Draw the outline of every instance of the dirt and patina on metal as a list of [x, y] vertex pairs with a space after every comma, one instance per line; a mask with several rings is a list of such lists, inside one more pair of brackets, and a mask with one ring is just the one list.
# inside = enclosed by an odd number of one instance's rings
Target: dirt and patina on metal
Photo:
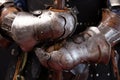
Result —
[[108, 41], [109, 41], [112, 46], [113, 46], [119, 42], [120, 40], [120, 15], [119, 15], [115, 13], [110, 11], [111, 10], [105, 9], [103, 11], [103, 15], [102, 20], [99, 26], [98, 27], [103, 34], [105, 34], [105, 36], [107, 40]]

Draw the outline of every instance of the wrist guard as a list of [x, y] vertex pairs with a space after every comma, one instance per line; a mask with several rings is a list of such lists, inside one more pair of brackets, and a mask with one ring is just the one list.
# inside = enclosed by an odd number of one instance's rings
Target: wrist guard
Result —
[[120, 40], [120, 16], [117, 14], [109, 10], [103, 10], [103, 18], [99, 26], [98, 25], [99, 30], [103, 33], [101, 34], [104, 34], [107, 41], [110, 42], [111, 45], [113, 46], [119, 42]]

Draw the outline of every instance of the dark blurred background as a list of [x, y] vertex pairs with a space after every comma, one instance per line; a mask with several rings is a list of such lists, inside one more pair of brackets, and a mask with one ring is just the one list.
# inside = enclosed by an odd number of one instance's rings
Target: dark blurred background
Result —
[[6, 74], [9, 64], [14, 56], [12, 56], [9, 50], [2, 48], [0, 48], [0, 80], [4, 80]]

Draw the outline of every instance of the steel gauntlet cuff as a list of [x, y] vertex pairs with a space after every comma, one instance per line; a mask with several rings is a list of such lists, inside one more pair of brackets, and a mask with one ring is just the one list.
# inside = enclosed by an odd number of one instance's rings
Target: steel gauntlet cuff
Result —
[[120, 16], [115, 13], [108, 10], [103, 10], [103, 18], [99, 26], [98, 27], [102, 34], [104, 34], [107, 41], [110, 42], [111, 45], [113, 46], [119, 42], [120, 42]]

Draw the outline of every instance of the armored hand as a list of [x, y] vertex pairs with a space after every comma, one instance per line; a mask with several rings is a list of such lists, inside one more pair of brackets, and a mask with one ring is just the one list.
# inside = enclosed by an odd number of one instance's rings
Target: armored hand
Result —
[[[50, 41], [63, 39], [67, 37], [74, 31], [76, 24], [76, 18], [75, 14], [71, 11], [67, 9], [61, 10], [55, 9], [51, 9], [51, 8], [48, 10], [39, 10], [32, 13], [33, 14], [24, 12], [10, 13], [8, 14], [2, 18], [1, 29], [4, 30], [7, 34], [8, 35], [13, 38], [13, 40], [17, 42], [20, 47], [21, 47], [23, 51], [30, 51], [37, 43], [41, 43]], [[4, 14], [6, 13], [1, 13]]]
[[83, 33], [78, 35], [77, 35], [71, 39], [68, 39], [64, 45], [58, 50], [53, 51], [49, 52], [47, 52], [44, 50], [40, 48], [37, 48], [36, 50], [36, 54], [42, 64], [53, 69], [60, 70], [66, 69], [70, 69], [77, 65], [81, 63], [102, 63], [107, 64], [109, 62], [111, 51], [111, 47], [112, 47], [117, 43], [119, 42], [120, 34], [119, 29], [120, 31], [120, 16], [119, 16], [112, 12], [108, 10], [105, 10], [103, 14], [105, 14], [102, 16], [104, 16], [102, 21], [98, 27], [91, 27]]

